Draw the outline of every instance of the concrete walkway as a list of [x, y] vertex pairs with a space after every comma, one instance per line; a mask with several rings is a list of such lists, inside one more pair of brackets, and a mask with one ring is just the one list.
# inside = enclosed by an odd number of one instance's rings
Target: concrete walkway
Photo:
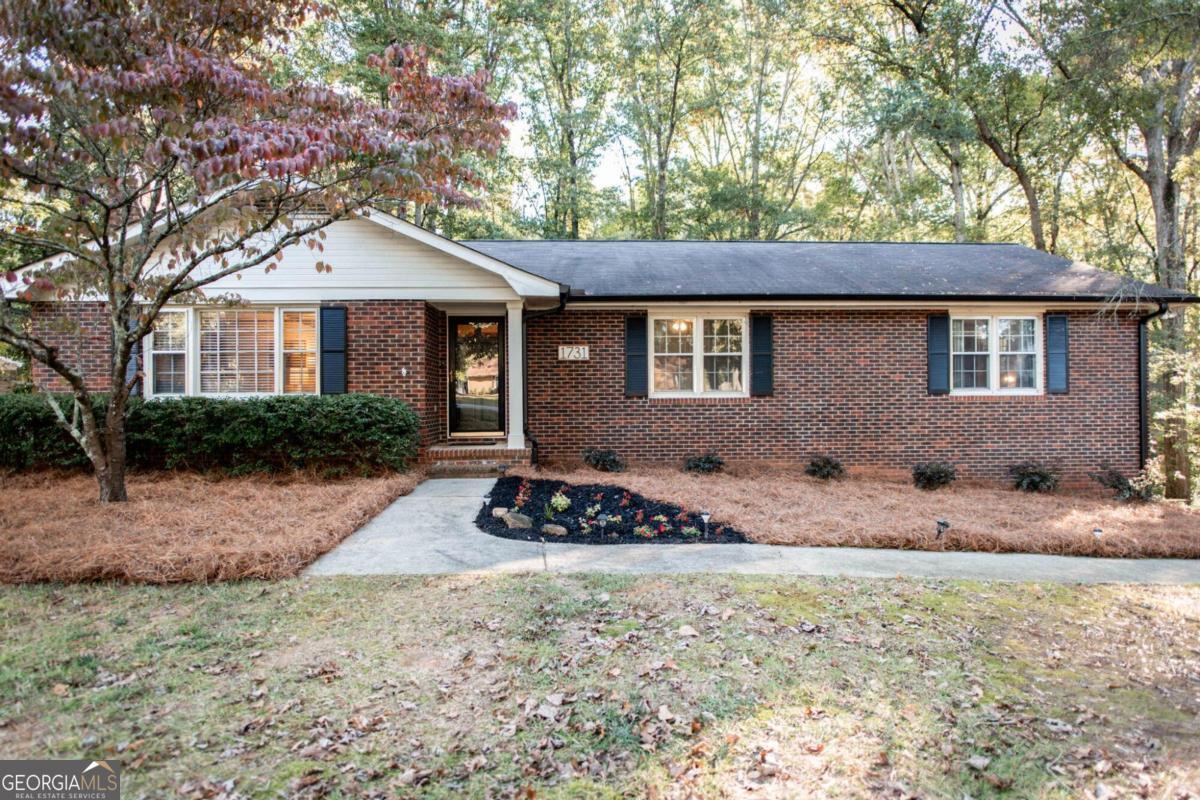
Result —
[[852, 548], [793, 547], [751, 544], [625, 545], [602, 546], [514, 541], [484, 534], [473, 521], [494, 481], [490, 479], [440, 479], [423, 482], [412, 494], [399, 499], [307, 570], [306, 575], [369, 574], [499, 573], [538, 571], [632, 573], [734, 573], [885, 577], [903, 576], [1013, 581], [1166, 583], [1200, 583], [1200, 560], [1140, 559], [1109, 559], [1034, 555], [938, 552]]

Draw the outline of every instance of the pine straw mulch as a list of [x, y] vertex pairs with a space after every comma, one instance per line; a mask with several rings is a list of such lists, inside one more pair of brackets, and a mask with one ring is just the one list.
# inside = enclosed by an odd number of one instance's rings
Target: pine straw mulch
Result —
[[[759, 543], [811, 546], [837, 546], [1124, 557], [1200, 558], [1200, 510], [1173, 503], [1120, 504], [1097, 492], [1021, 493], [1008, 489], [960, 484], [932, 492], [918, 490], [910, 484], [855, 475], [826, 483], [806, 476], [799, 470], [735, 466], [718, 475], [693, 475], [675, 469], [634, 466], [627, 473], [611, 474], [585, 469], [528, 471], [529, 475], [572, 483], [609, 482], [649, 497], [693, 510], [705, 509]], [[936, 536], [936, 520], [945, 519], [952, 525], [940, 541]], [[1098, 526], [1103, 532], [1098, 540], [1093, 532]]]
[[42, 581], [80, 582], [110, 580], [143, 583], [201, 582], [244, 579], [274, 579], [293, 576], [348, 536], [397, 497], [409, 493], [424, 477], [419, 473], [330, 481], [308, 476], [221, 478], [182, 473], [130, 475], [128, 479], [128, 503], [99, 504], [95, 479], [89, 475], [32, 474], [0, 478], [0, 583], [22, 583]]

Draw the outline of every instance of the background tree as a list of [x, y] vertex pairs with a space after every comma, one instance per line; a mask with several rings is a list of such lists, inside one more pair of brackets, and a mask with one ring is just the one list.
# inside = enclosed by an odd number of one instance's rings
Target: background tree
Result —
[[776, 0], [743, 0], [722, 17], [703, 66], [705, 104], [681, 133], [689, 155], [683, 161], [686, 197], [679, 214], [687, 236], [697, 238], [776, 239], [798, 236], [814, 224], [807, 211], [808, 183], [825, 148], [825, 138], [836, 120], [834, 101], [819, 69], [804, 27], [804, 13]]
[[[1087, 4], [1055, 2], [1028, 6], [1006, 0], [1003, 7], [1032, 39], [1070, 87], [1078, 110], [1085, 115], [1093, 132], [1146, 189], [1154, 215], [1153, 251], [1155, 279], [1166, 287], [1186, 290], [1191, 284], [1186, 251], [1186, 221], [1190, 210], [1180, 175], [1198, 150], [1200, 131], [1200, 7], [1187, 0], [1103, 0]], [[1187, 414], [1192, 388], [1184, 363], [1172, 363], [1162, 371], [1162, 391], [1170, 410], [1162, 445], [1168, 497], [1191, 497]], [[1163, 322], [1164, 344], [1173, 361], [1191, 360], [1186, 317], [1177, 313]]]
[[[36, 275], [8, 273], [5, 279], [23, 290], [65, 299], [98, 298], [106, 301], [111, 391], [104, 414], [97, 416], [81, 365], [23, 323], [8, 293], [0, 305], [0, 339], [56, 372], [70, 388], [70, 408], [46, 394], [62, 426], [77, 440], [94, 466], [102, 501], [125, 500], [125, 410], [137, 377], [128, 373], [134, 346], [150, 332], [164, 303], [199, 299], [212, 282], [254, 267], [269, 269], [283, 248], [302, 241], [319, 250], [322, 228], [384, 198], [451, 204], [468, 202], [477, 177], [462, 161], [464, 153], [494, 154], [513, 110], [487, 97], [488, 73], [446, 78], [433, 76], [420, 50], [390, 48], [371, 61], [389, 81], [387, 105], [297, 80], [275, 83], [268, 48], [286, 39], [317, 8], [284, 0], [164, 0], [87, 5], [29, 0], [7, 3], [0, 12], [0, 87], [0, 243], [56, 253], [53, 268]], [[20, 209], [31, 209], [42, 218], [36, 227], [20, 223]]]
[[854, 3], [832, 9], [822, 29], [823, 37], [844, 47], [914, 93], [929, 95], [929, 106], [943, 106], [947, 115], [970, 118], [976, 137], [1014, 177], [1025, 196], [1031, 242], [1038, 249], [1054, 251], [1057, 214], [1058, 180], [1079, 146], [1079, 137], [1071, 128], [1068, 118], [1057, 112], [1068, 89], [1039, 70], [1037, 62], [1002, 30], [994, 4], [946, 0], [889, 0], [883, 5]]
[[609, 0], [554, 0], [543, 2], [533, 1], [514, 5], [513, 12], [521, 26], [518, 36], [524, 50], [518, 62], [524, 67], [525, 117], [529, 131], [529, 143], [533, 151], [532, 174], [539, 185], [543, 210], [542, 237], [578, 239], [591, 213], [596, 195], [591, 176], [600, 155], [612, 135], [605, 114], [613, 84], [611, 32], [606, 24], [614, 9]]
[[715, 44], [715, 28], [721, 6], [713, 0], [636, 0], [624, 6], [617, 23], [621, 52], [622, 98], [617, 106], [625, 133], [633, 141], [639, 160], [644, 198], [644, 234], [651, 239], [668, 239], [668, 196], [672, 186], [669, 175], [683, 127], [697, 111], [710, 105], [712, 97], [701, 80], [701, 66], [705, 56]]

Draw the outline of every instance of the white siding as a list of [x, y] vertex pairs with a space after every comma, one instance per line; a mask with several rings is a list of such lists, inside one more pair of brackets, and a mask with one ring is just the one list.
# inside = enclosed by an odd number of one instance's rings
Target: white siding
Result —
[[[297, 302], [344, 299], [510, 300], [518, 297], [504, 278], [367, 220], [357, 219], [336, 222], [325, 228], [324, 252], [302, 244], [289, 247], [276, 268], [267, 273], [262, 265], [225, 278], [204, 288], [208, 296], [232, 292], [249, 302]], [[332, 265], [332, 272], [318, 272], [315, 267], [318, 260]]]

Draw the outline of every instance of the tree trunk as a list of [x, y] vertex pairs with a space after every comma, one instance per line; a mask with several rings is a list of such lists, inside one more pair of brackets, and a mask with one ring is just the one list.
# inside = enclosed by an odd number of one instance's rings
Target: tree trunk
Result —
[[101, 502], [124, 502], [128, 500], [126, 485], [126, 419], [125, 415], [126, 401], [125, 393], [121, 391], [112, 395], [106, 415], [104, 436], [105, 440], [104, 467], [97, 470], [97, 480], [99, 485]]
[[666, 239], [666, 226], [665, 222], [666, 210], [666, 204], [668, 156], [663, 152], [658, 158], [657, 173], [654, 194], [652, 233], [651, 238], [658, 240]]
[[950, 181], [954, 206], [954, 220], [955, 242], [966, 242], [966, 208], [964, 190], [962, 165], [961, 142], [953, 141], [948, 148], [950, 172]]
[[[1187, 290], [1186, 256], [1181, 234], [1177, 183], [1169, 173], [1162, 147], [1149, 146], [1148, 153], [1147, 185], [1150, 190], [1155, 217], [1156, 241], [1160, 282], [1168, 288]], [[1178, 374], [1178, 363], [1171, 358], [1163, 378], [1163, 395], [1170, 413], [1165, 421], [1162, 447], [1166, 497], [1191, 501], [1192, 494], [1188, 423], [1185, 411], [1190, 399], [1189, 387], [1183, 376]], [[1172, 355], [1181, 356], [1188, 352], [1186, 320], [1182, 311], [1163, 319], [1164, 345]]]
[[1046, 251], [1047, 247], [1044, 232], [1039, 201], [1036, 190], [1029, 175], [1023, 168], [1015, 171], [1027, 201], [1031, 232], [1033, 243], [1036, 249]]
[[1018, 153], [1010, 153], [992, 132], [985, 119], [980, 114], [974, 114], [974, 119], [979, 138], [993, 153], [1001, 164], [1015, 175], [1026, 197], [1032, 238], [1035, 248], [1045, 251], [1047, 249], [1044, 233], [1039, 201], [1036, 188]]

